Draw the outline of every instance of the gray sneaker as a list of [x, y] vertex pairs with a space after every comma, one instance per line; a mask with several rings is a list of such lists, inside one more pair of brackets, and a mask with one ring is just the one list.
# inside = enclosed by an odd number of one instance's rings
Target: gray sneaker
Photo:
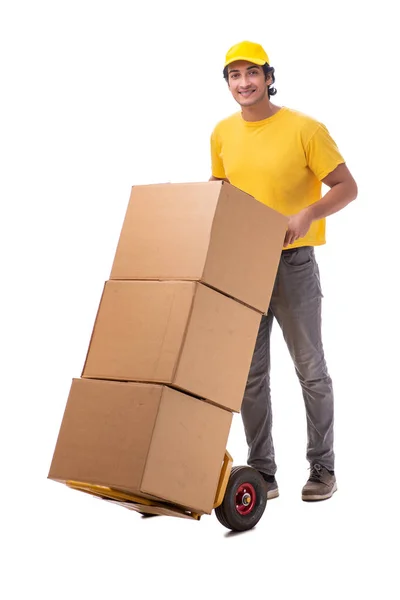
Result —
[[267, 500], [270, 500], [275, 498], [279, 496], [279, 491], [277, 482], [274, 476], [265, 474], [261, 472], [262, 477], [263, 476], [267, 490]]
[[332, 475], [329, 470], [319, 464], [315, 464], [311, 468], [310, 476], [302, 491], [302, 500], [307, 501], [314, 501], [329, 499], [337, 489], [336, 479], [335, 475]]

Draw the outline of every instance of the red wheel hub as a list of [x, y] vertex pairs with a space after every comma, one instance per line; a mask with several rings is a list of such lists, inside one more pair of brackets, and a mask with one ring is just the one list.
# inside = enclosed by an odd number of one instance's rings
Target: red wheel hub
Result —
[[256, 494], [255, 489], [252, 484], [248, 483], [242, 483], [238, 488], [236, 494], [235, 500], [236, 508], [237, 512], [241, 515], [246, 515], [250, 513], [253, 509], [256, 501]]

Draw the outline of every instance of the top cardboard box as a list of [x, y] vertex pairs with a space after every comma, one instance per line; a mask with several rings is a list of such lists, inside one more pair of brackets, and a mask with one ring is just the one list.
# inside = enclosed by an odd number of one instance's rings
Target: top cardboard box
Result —
[[199, 281], [263, 313], [267, 312], [287, 226], [288, 219], [237, 188], [225, 182], [215, 181], [202, 183], [158, 184], [133, 187], [109, 279], [120, 280], [180, 280]]

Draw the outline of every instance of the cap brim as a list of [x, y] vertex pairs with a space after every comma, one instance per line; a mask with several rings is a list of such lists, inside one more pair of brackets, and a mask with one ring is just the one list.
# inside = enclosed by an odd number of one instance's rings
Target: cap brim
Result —
[[240, 56], [232, 58], [225, 63], [224, 68], [230, 64], [241, 60], [245, 61], [261, 66], [265, 65], [268, 62], [257, 58], [253, 58], [248, 56]]

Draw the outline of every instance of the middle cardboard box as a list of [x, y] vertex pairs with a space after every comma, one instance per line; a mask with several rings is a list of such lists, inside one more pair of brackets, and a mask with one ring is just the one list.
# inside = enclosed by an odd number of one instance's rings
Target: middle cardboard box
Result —
[[241, 406], [261, 317], [261, 313], [199, 282], [189, 281], [172, 281], [110, 280], [105, 283], [82, 374], [83, 378], [167, 384], [180, 390], [208, 401], [230, 411], [239, 412]]

